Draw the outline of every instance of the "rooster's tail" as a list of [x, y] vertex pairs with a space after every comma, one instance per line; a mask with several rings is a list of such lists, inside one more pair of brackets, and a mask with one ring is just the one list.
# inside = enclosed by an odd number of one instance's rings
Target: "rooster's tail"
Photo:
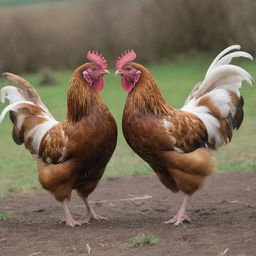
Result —
[[3, 87], [0, 91], [0, 99], [3, 104], [5, 99], [9, 100], [10, 104], [4, 108], [0, 116], [0, 122], [2, 122], [7, 112], [10, 112], [10, 118], [14, 125], [13, 130], [13, 139], [16, 144], [20, 144], [24, 143], [27, 149], [29, 149], [32, 154], [38, 154], [41, 140], [46, 132], [54, 125], [58, 123], [53, 117], [48, 110], [41, 100], [35, 89], [33, 88], [31, 84], [21, 77], [10, 73], [4, 73], [3, 76], [5, 79], [18, 85], [20, 87], [9, 86]]
[[220, 146], [227, 143], [231, 140], [234, 128], [238, 129], [242, 123], [243, 117], [243, 99], [240, 94], [239, 90], [241, 87], [244, 80], [252, 85], [253, 80], [249, 73], [237, 66], [229, 64], [234, 57], [242, 57], [250, 59], [253, 59], [251, 55], [242, 51], [234, 51], [230, 53], [230, 51], [240, 49], [240, 45], [233, 45], [222, 51], [215, 59], [210, 66], [203, 81], [195, 86], [193, 90], [188, 97], [182, 110], [190, 112], [199, 117], [203, 122], [207, 130], [209, 143], [212, 147], [216, 149]]

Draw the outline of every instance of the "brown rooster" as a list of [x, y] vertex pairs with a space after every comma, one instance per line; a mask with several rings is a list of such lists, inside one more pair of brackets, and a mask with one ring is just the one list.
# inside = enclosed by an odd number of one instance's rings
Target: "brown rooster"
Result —
[[103, 75], [108, 73], [106, 60], [99, 53], [89, 52], [86, 57], [92, 62], [86, 63], [77, 68], [74, 72], [71, 79], [68, 91], [67, 102], [67, 113], [66, 120], [62, 122], [57, 122], [50, 113], [41, 100], [34, 88], [27, 81], [20, 77], [10, 73], [3, 73], [4, 78], [19, 85], [19, 87], [7, 86], [0, 90], [1, 103], [7, 99], [11, 102], [2, 112], [0, 119], [2, 121], [6, 113], [10, 110], [10, 118], [14, 125], [12, 135], [15, 142], [19, 145], [24, 143], [25, 146], [38, 161], [39, 179], [42, 186], [53, 194], [57, 200], [62, 202], [64, 207], [65, 219], [67, 225], [72, 227], [82, 224], [72, 218], [68, 205], [68, 200], [70, 199], [72, 190], [76, 189], [78, 193], [82, 198], [86, 207], [89, 219], [93, 218], [98, 220], [103, 218], [95, 214], [89, 203], [88, 198], [89, 194], [94, 190], [102, 176], [116, 146], [117, 136], [117, 128], [116, 123], [108, 108], [98, 93], [104, 86]]
[[195, 86], [182, 109], [178, 110], [169, 105], [162, 96], [156, 82], [148, 70], [140, 64], [132, 62], [136, 57], [135, 51], [126, 52], [119, 57], [116, 63], [116, 73], [121, 75], [123, 89], [129, 93], [125, 105], [122, 124], [125, 138], [132, 149], [151, 166], [158, 176], [161, 182], [169, 189], [174, 192], [182, 191], [185, 195], [182, 205], [176, 216], [166, 222], [177, 225], [184, 221], [190, 221], [186, 211], [188, 205], [191, 199], [191, 195], [201, 187], [204, 178], [212, 173], [213, 167], [211, 152], [231, 140], [233, 129], [238, 129], [243, 119], [243, 99], [239, 94], [243, 79], [252, 85], [252, 78], [245, 70], [237, 66], [229, 64], [233, 57], [243, 57], [252, 59], [251, 55], [245, 52], [237, 51], [229, 53], [230, 51], [240, 49], [240, 45], [234, 45], [224, 50], [218, 55], [209, 68], [203, 81]]

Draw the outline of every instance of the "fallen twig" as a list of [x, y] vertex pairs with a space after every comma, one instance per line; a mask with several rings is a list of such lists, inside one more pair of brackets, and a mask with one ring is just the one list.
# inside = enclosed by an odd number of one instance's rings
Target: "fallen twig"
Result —
[[116, 202], [121, 201], [131, 201], [140, 200], [149, 199], [153, 197], [149, 195], [143, 195], [145, 196], [137, 197], [128, 198], [118, 199], [102, 200], [90, 201], [93, 203], [104, 203], [114, 201]]
[[90, 244], [86, 244], [87, 249], [87, 253], [90, 254], [91, 254], [91, 249], [89, 245]]
[[251, 208], [256, 208], [256, 206], [249, 203], [245, 203], [245, 205]]
[[37, 253], [33, 253], [28, 256], [33, 256], [41, 254], [43, 252], [35, 252]]
[[[245, 206], [247, 206], [251, 208], [256, 208], [256, 206], [246, 202], [245, 204], [244, 202]], [[233, 200], [235, 201], [230, 201], [228, 202], [232, 204], [237, 203], [242, 203], [242, 204], [244, 203], [239, 201]]]
[[149, 195], [143, 195], [145, 196], [138, 197], [128, 198], [116, 200], [119, 201], [127, 201], [140, 200], [149, 199], [153, 197]]

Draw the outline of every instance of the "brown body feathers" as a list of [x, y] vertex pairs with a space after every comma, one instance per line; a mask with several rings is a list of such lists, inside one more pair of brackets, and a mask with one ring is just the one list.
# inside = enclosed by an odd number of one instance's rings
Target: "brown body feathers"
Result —
[[201, 187], [204, 178], [212, 173], [213, 165], [211, 151], [231, 141], [234, 128], [239, 129], [243, 119], [243, 99], [240, 95], [239, 90], [244, 79], [251, 84], [252, 79], [246, 71], [239, 67], [227, 64], [235, 57], [253, 58], [248, 53], [242, 52], [232, 53], [225, 55], [228, 51], [241, 48], [236, 45], [224, 50], [213, 62], [208, 70], [204, 81], [195, 86], [188, 98], [183, 108], [179, 110], [172, 107], [164, 100], [154, 79], [148, 70], [141, 65], [130, 61], [136, 59], [136, 54], [132, 52], [124, 53], [117, 61], [117, 71], [122, 77], [122, 87], [129, 92], [126, 102], [123, 117], [123, 132], [126, 139], [131, 148], [152, 167], [163, 184], [168, 188], [175, 192], [180, 190], [190, 195]]
[[69, 198], [73, 189], [76, 189], [85, 196], [88, 196], [96, 186], [104, 172], [104, 170], [115, 148], [117, 139], [117, 127], [114, 119], [99, 94], [94, 92], [86, 82], [82, 74], [83, 70], [89, 67], [93, 64], [91, 62], [83, 65], [76, 69], [72, 76], [69, 87], [67, 101], [68, 109], [66, 120], [60, 123], [55, 120], [43, 103], [33, 87], [27, 81], [20, 77], [6, 72], [3, 76], [8, 80], [17, 83], [20, 88], [10, 86], [4, 87], [1, 91], [1, 95], [10, 98], [14, 103], [9, 105], [6, 110], [9, 110], [11, 119], [14, 125], [13, 132], [13, 139], [18, 144], [24, 143], [25, 147], [34, 155], [38, 158], [39, 180], [43, 187], [53, 193], [56, 199], [62, 201], [66, 198]]

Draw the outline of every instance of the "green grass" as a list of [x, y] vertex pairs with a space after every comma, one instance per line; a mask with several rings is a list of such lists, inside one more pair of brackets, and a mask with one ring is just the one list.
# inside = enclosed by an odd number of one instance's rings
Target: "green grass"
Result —
[[229, 250], [229, 248], [226, 248], [226, 249], [219, 252], [218, 252], [217, 256], [226, 256]]
[[128, 244], [129, 244], [134, 247], [140, 247], [148, 245], [154, 245], [158, 243], [159, 241], [160, 240], [153, 235], [151, 234], [141, 234], [143, 235], [139, 235], [135, 237], [133, 237], [128, 240]]
[[5, 212], [0, 212], [0, 221], [3, 220], [9, 219], [10, 218], [9, 214], [8, 214]]
[[[29, 192], [40, 188], [37, 179], [37, 174], [35, 162], [31, 156], [24, 148], [24, 146], [18, 146], [13, 142], [11, 137], [12, 125], [7, 117], [0, 126], [0, 134], [1, 138], [0, 151], [1, 160], [0, 163], [0, 197], [4, 196], [10, 192]], [[244, 121], [239, 131], [234, 131], [234, 135], [232, 141], [229, 145], [222, 147], [216, 154], [216, 170], [221, 172], [231, 170], [247, 171], [256, 170], [256, 105], [255, 101], [256, 97], [256, 88], [245, 84], [241, 90], [245, 100], [245, 116]], [[101, 94], [117, 121], [119, 129], [118, 144], [115, 152], [108, 166], [104, 176], [105, 178], [138, 174], [152, 173], [152, 171], [144, 161], [143, 161], [128, 147], [122, 134], [121, 123], [123, 108], [125, 102], [126, 94], [121, 88], [120, 83], [120, 77], [115, 77], [113, 69], [110, 76], [105, 76], [105, 88]], [[209, 65], [212, 59], [204, 55], [203, 58], [191, 59], [184, 61], [175, 61], [159, 65], [148, 67], [159, 84], [163, 95], [174, 107], [180, 108], [183, 104], [186, 97], [192, 88], [198, 81], [202, 80]], [[41, 87], [37, 86], [40, 76], [34, 73], [23, 76], [33, 84], [44, 102], [53, 114], [57, 120], [63, 120], [66, 112], [66, 97], [68, 82], [71, 75], [71, 71], [64, 71], [56, 73], [60, 83], [55, 86], [49, 86]], [[256, 67], [253, 62], [248, 61], [238, 63], [254, 76]]]

